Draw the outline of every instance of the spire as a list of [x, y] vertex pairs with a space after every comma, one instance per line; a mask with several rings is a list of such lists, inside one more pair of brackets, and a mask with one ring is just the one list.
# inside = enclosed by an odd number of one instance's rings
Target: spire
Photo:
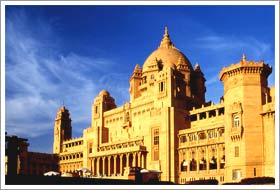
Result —
[[242, 61], [245, 62], [246, 62], [246, 55], [243, 53], [242, 57]]
[[166, 25], [165, 30], [165, 34], [163, 35], [169, 36], [168, 33], [168, 27]]
[[167, 26], [166, 25], [165, 29], [162, 41], [161, 42], [159, 47], [167, 48], [174, 47], [173, 43], [172, 42], [169, 37], [168, 30]]
[[140, 68], [139, 64], [136, 64], [135, 69], [134, 67], [134, 72], [138, 72], [136, 73], [141, 72], [141, 68]]
[[199, 62], [196, 62], [194, 70], [196, 71], [200, 71], [200, 67], [198, 63]]

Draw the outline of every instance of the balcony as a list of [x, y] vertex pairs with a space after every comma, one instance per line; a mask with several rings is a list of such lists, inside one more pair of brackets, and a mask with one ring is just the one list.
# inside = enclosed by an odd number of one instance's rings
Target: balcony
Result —
[[232, 127], [231, 130], [230, 136], [232, 141], [236, 141], [241, 140], [243, 133], [244, 129], [243, 126], [238, 126], [240, 127]]

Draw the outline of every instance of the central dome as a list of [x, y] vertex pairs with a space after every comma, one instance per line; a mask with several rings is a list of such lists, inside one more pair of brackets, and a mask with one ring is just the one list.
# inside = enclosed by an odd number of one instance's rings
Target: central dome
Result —
[[180, 64], [185, 65], [192, 71], [192, 67], [190, 62], [186, 56], [175, 47], [169, 37], [168, 30], [166, 26], [165, 28], [165, 32], [162, 40], [158, 49], [153, 52], [146, 60], [143, 65], [143, 72], [149, 71], [153, 69], [155, 65], [156, 64], [160, 63], [164, 66], [167, 66], [174, 69]]

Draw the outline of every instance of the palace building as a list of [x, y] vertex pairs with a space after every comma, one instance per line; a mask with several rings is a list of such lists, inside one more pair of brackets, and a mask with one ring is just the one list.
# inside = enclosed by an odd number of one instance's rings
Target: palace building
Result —
[[204, 75], [198, 63], [193, 67], [187, 57], [175, 47], [169, 36], [167, 28], [166, 28], [159, 46], [146, 60], [142, 66], [136, 65], [129, 82], [130, 101], [121, 106], [117, 107], [113, 98], [108, 91], [102, 90], [94, 100], [92, 105], [91, 126], [83, 130], [83, 136], [78, 138], [72, 138], [72, 128], [69, 110], [62, 106], [56, 116], [54, 128], [54, 143], [53, 152], [59, 156], [59, 167], [61, 172], [72, 172], [79, 168], [85, 167], [91, 170], [93, 176], [101, 176], [109, 178], [127, 179], [131, 167], [140, 167], [149, 170], [159, 170], [161, 174], [161, 180], [183, 184], [189, 181], [203, 179], [217, 179], [220, 184], [228, 182], [237, 182], [244, 178], [264, 176], [275, 177], [274, 161], [275, 153], [275, 94], [274, 87], [268, 87], [268, 77], [272, 71], [272, 67], [262, 62], [248, 61], [244, 55], [238, 63], [222, 68], [218, 78], [224, 85], [224, 93], [219, 104], [205, 101], [206, 88]]

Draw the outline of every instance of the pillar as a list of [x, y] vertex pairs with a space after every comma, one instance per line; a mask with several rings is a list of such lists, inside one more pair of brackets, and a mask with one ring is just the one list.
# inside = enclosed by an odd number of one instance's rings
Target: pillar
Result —
[[108, 156], [107, 160], [108, 158], [108, 176], [111, 176], [111, 156]]
[[215, 109], [216, 114], [216, 118], [217, 117], [219, 113], [218, 114], [218, 109]]

